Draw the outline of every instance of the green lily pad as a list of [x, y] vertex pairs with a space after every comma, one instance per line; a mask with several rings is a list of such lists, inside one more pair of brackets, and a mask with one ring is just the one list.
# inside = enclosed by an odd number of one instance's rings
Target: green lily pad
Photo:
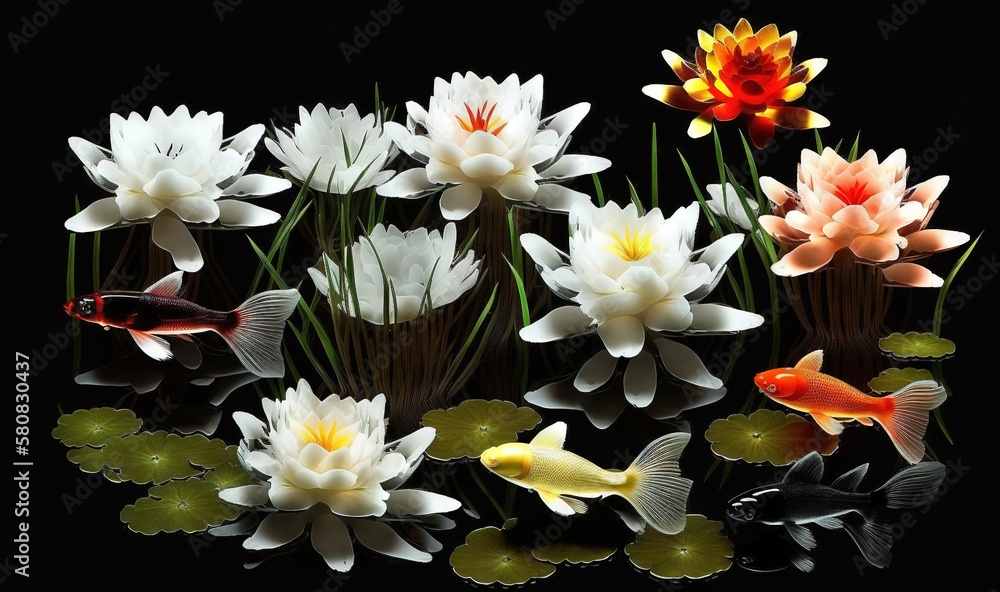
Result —
[[933, 374], [928, 370], [909, 367], [910, 368], [890, 368], [880, 373], [880, 376], [874, 378], [868, 382], [868, 386], [875, 392], [894, 392], [914, 382], [921, 380], [934, 380]]
[[553, 574], [556, 568], [550, 563], [535, 559], [530, 549], [510, 543], [505, 539], [503, 531], [495, 527], [486, 527], [471, 532], [466, 538], [465, 544], [455, 548], [450, 558], [450, 563], [456, 574], [463, 578], [471, 580], [480, 585], [489, 585], [497, 583], [507, 586], [520, 585], [534, 579], [545, 578]]
[[80, 448], [72, 448], [67, 451], [67, 459], [78, 465], [83, 472], [90, 473], [95, 473], [103, 471], [105, 467], [104, 447], [97, 448], [89, 446], [85, 446]]
[[81, 409], [69, 414], [60, 416], [57, 421], [57, 427], [52, 430], [52, 436], [62, 441], [65, 445], [73, 447], [86, 446], [102, 446], [110, 439], [135, 433], [142, 426], [142, 421], [136, 417], [132, 411], [125, 409], [116, 409], [108, 407], [85, 410]]
[[674, 535], [668, 535], [648, 527], [642, 534], [638, 535], [635, 542], [626, 545], [625, 552], [636, 567], [648, 570], [656, 577], [668, 579], [678, 579], [682, 578], [699, 579], [727, 570], [732, 565], [733, 545], [729, 539], [721, 534], [723, 527], [722, 522], [708, 519], [701, 515], [688, 515], [685, 529]]
[[880, 349], [898, 358], [940, 358], [952, 354], [957, 350], [954, 341], [940, 338], [931, 333], [920, 333], [911, 331], [905, 334], [893, 333], [879, 340]]
[[162, 431], [158, 431], [109, 440], [104, 451], [105, 466], [119, 471], [122, 479], [140, 483], [151, 483], [160, 484], [172, 479], [181, 479], [201, 474], [204, 468], [210, 468], [225, 463], [227, 459], [227, 448], [225, 442], [217, 439], [211, 440], [200, 434], [182, 437]]
[[426, 452], [429, 457], [439, 460], [452, 460], [465, 457], [477, 458], [488, 448], [517, 440], [517, 433], [534, 428], [541, 420], [541, 416], [531, 408], [519, 407], [508, 401], [495, 400], [489, 401], [477, 399], [464, 401], [456, 407], [445, 410], [432, 410], [423, 415], [422, 425], [436, 428], [436, 437]]
[[149, 491], [149, 497], [138, 499], [134, 505], [128, 505], [121, 511], [120, 518], [133, 531], [149, 535], [161, 532], [170, 532], [183, 531], [189, 533], [201, 531], [213, 526], [217, 526], [240, 515], [242, 510], [221, 500], [218, 487], [214, 484], [200, 479], [182, 481], [171, 481], [164, 484], [151, 487]]
[[613, 546], [604, 546], [579, 544], [559, 542], [555, 542], [544, 549], [532, 549], [532, 555], [537, 559], [557, 565], [562, 563], [577, 564], [587, 564], [608, 559], [618, 550]]
[[728, 460], [743, 460], [750, 463], [768, 462], [776, 466], [788, 465], [815, 450], [827, 456], [837, 449], [839, 442], [838, 436], [827, 434], [817, 425], [796, 414], [786, 414], [780, 411], [760, 409], [749, 415], [734, 414], [725, 419], [718, 419], [712, 422], [704, 435], [710, 443], [712, 451], [717, 455]]
[[226, 449], [228, 457], [226, 461], [205, 473], [204, 480], [213, 483], [221, 490], [255, 483], [256, 479], [251, 476], [240, 462], [237, 455], [238, 446], [230, 446]]

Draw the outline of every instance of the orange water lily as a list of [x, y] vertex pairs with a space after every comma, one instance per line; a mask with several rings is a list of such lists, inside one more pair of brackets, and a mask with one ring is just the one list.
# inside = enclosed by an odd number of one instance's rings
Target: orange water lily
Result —
[[797, 36], [794, 31], [781, 35], [774, 23], [763, 26], [755, 34], [747, 19], [740, 19], [732, 32], [721, 24], [715, 25], [714, 35], [698, 30], [698, 46], [693, 64], [668, 49], [661, 53], [684, 86], [652, 84], [642, 88], [644, 94], [676, 108], [700, 113], [689, 126], [688, 133], [693, 139], [711, 133], [713, 120], [730, 121], [744, 113], [749, 119], [749, 134], [754, 145], [761, 150], [769, 145], [773, 138], [776, 126], [796, 130], [826, 127], [830, 123], [825, 117], [805, 108], [786, 106], [804, 94], [807, 85], [826, 65], [827, 59], [817, 58], [793, 66], [793, 57]]
[[829, 264], [840, 249], [849, 249], [858, 262], [880, 266], [887, 284], [916, 287], [937, 287], [943, 285], [943, 279], [913, 261], [965, 244], [971, 237], [963, 232], [926, 228], [939, 203], [938, 198], [949, 182], [948, 176], [937, 176], [907, 188], [906, 154], [902, 148], [881, 161], [871, 149], [852, 163], [827, 146], [821, 154], [803, 149], [798, 170], [797, 189], [793, 190], [770, 177], [761, 177], [759, 185], [772, 203], [772, 215], [760, 216], [759, 221], [764, 230], [788, 249], [787, 253], [771, 267], [776, 275], [797, 276], [815, 271]]

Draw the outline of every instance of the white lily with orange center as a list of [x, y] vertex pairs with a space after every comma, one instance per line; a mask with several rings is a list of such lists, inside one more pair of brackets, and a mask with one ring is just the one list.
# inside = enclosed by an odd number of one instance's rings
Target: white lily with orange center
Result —
[[938, 198], [949, 182], [948, 176], [938, 176], [908, 188], [905, 150], [898, 149], [880, 163], [875, 152], [870, 150], [853, 162], [849, 162], [829, 146], [820, 154], [807, 149], [802, 150], [796, 191], [769, 177], [760, 177], [761, 187], [772, 203], [773, 215], [762, 215], [758, 220], [767, 233], [791, 249], [771, 267], [775, 274], [794, 277], [819, 270], [830, 263], [836, 253], [842, 249], [849, 249], [860, 263], [874, 264], [880, 267], [887, 282], [894, 285], [917, 287], [939, 287], [944, 283], [941, 278], [913, 261], [963, 244], [971, 238], [967, 233], [925, 228], [938, 205]]
[[288, 180], [261, 174], [245, 174], [264, 129], [262, 124], [252, 125], [233, 137], [222, 138], [223, 114], [199, 112], [192, 116], [182, 104], [167, 116], [159, 106], [152, 109], [148, 120], [133, 112], [126, 119], [115, 113], [110, 114], [111, 150], [106, 149], [80, 137], [69, 138], [69, 144], [95, 183], [116, 196], [98, 200], [65, 222], [66, 229], [76, 232], [93, 232], [124, 224], [151, 222], [153, 242], [170, 253], [176, 266], [187, 272], [199, 271], [204, 262], [200, 249], [186, 225], [218, 223], [224, 226], [245, 227], [271, 224], [281, 218], [278, 213], [232, 198], [270, 195], [291, 187]]
[[357, 401], [332, 395], [320, 400], [305, 380], [300, 380], [296, 389], [288, 388], [285, 400], [262, 400], [266, 423], [243, 411], [233, 415], [245, 438], [240, 443], [240, 458], [249, 472], [265, 482], [222, 490], [219, 497], [230, 503], [248, 508], [272, 510], [242, 546], [256, 550], [272, 549], [296, 540], [311, 523], [311, 543], [333, 570], [348, 571], [355, 562], [349, 527], [359, 542], [373, 550], [396, 557], [423, 562], [431, 561], [430, 554], [407, 543], [386, 522], [373, 519], [385, 516], [421, 516], [456, 510], [461, 504], [455, 499], [428, 491], [398, 488], [412, 475], [435, 436], [434, 428], [422, 428], [396, 442], [386, 443], [385, 396], [380, 394], [370, 400]]
[[404, 171], [377, 189], [377, 194], [388, 197], [415, 198], [427, 196], [443, 189], [440, 205], [443, 216], [450, 220], [463, 219], [479, 206], [485, 192], [495, 192], [511, 202], [556, 211], [567, 211], [572, 203], [589, 199], [586, 195], [562, 186], [557, 182], [603, 170], [610, 166], [610, 160], [595, 156], [564, 153], [571, 133], [589, 111], [589, 103], [579, 103], [546, 118], [541, 118], [543, 80], [540, 74], [521, 84], [514, 73], [498, 84], [492, 77], [481, 78], [471, 71], [463, 75], [454, 72], [450, 83], [440, 78], [435, 79], [434, 92], [427, 109], [414, 102], [407, 102], [408, 126], [386, 121], [385, 129], [401, 150], [423, 165]]
[[653, 355], [644, 348], [649, 332], [668, 373], [686, 382], [712, 389], [721, 387], [723, 382], [709, 372], [695, 352], [686, 346], [666, 336], [705, 333], [730, 333], [759, 326], [764, 321], [762, 316], [718, 304], [701, 302], [714, 288], [726, 270], [726, 261], [742, 246], [743, 234], [735, 233], [720, 238], [705, 249], [694, 250], [693, 245], [700, 210], [697, 202], [678, 210], [666, 219], [658, 207], [641, 216], [634, 203], [622, 208], [611, 201], [601, 208], [587, 202], [573, 206], [569, 215], [571, 231], [568, 254], [557, 249], [538, 234], [522, 234], [521, 245], [531, 255], [544, 281], [555, 293], [576, 304], [556, 309], [519, 331], [522, 338], [530, 342], [548, 342], [597, 330], [606, 348], [589, 360], [575, 377], [576, 388], [587, 393], [605, 385], [613, 376], [619, 358], [630, 358], [623, 381], [627, 399], [639, 408], [649, 405], [656, 391], [656, 370]]

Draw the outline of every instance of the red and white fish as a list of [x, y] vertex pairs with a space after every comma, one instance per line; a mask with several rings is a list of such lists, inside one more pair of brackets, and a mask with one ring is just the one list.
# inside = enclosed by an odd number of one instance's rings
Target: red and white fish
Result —
[[297, 290], [273, 290], [254, 295], [233, 311], [211, 310], [178, 296], [182, 286], [183, 271], [177, 271], [161, 279], [143, 291], [102, 291], [78, 297], [65, 303], [64, 308], [67, 314], [87, 322], [127, 330], [144, 353], [155, 360], [167, 360], [173, 357], [169, 343], [158, 335], [171, 335], [190, 340], [192, 334], [211, 331], [221, 336], [248, 370], [262, 377], [276, 377], [284, 375], [284, 363], [281, 351], [281, 343], [285, 324], [301, 298]]
[[814, 421], [827, 433], [839, 434], [844, 430], [843, 422], [854, 420], [871, 427], [874, 420], [883, 427], [901, 455], [912, 464], [920, 462], [925, 453], [924, 437], [929, 418], [929, 412], [943, 403], [947, 396], [944, 388], [933, 380], [922, 380], [913, 382], [895, 392], [881, 397], [869, 395], [834, 377], [820, 372], [823, 359], [823, 350], [816, 350], [805, 356], [792, 368], [776, 368], [757, 374], [753, 380], [765, 395], [787, 407], [810, 414]]

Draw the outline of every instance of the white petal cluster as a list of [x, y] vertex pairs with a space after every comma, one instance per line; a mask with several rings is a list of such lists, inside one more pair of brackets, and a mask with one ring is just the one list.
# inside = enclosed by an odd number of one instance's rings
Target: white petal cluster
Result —
[[226, 489], [219, 493], [223, 500], [243, 507], [277, 509], [266, 517], [244, 546], [251, 549], [275, 548], [298, 537], [311, 523], [313, 545], [332, 568], [347, 571], [354, 562], [349, 526], [364, 545], [397, 556], [406, 548], [405, 558], [428, 562], [431, 556], [408, 545], [388, 524], [366, 520], [390, 514], [398, 516], [419, 516], [458, 509], [459, 503], [451, 498], [422, 490], [402, 490], [397, 488], [413, 473], [435, 435], [434, 428], [423, 428], [396, 442], [386, 443], [385, 396], [380, 394], [370, 400], [357, 401], [332, 395], [320, 400], [304, 379], [293, 389], [289, 387], [284, 400], [262, 400], [266, 422], [242, 411], [233, 414], [244, 436], [240, 446], [241, 460], [250, 473], [259, 477], [262, 483]]
[[681, 208], [667, 219], [657, 207], [641, 216], [633, 203], [623, 208], [612, 202], [600, 208], [588, 202], [573, 206], [570, 212], [571, 235], [568, 254], [560, 251], [536, 234], [521, 235], [522, 246], [532, 256], [545, 282], [556, 293], [576, 304], [558, 308], [520, 331], [521, 338], [531, 342], [547, 342], [596, 330], [607, 349], [582, 367], [576, 382], [578, 390], [590, 391], [602, 386], [610, 379], [618, 358], [631, 358], [625, 377], [626, 396], [638, 404], [648, 404], [655, 387], [653, 357], [644, 350], [647, 331], [656, 334], [655, 344], [666, 369], [676, 377], [706, 388], [720, 388], [720, 380], [710, 374], [692, 350], [661, 335], [740, 331], [761, 325], [762, 316], [721, 305], [700, 302], [713, 290], [724, 273], [726, 260], [742, 245], [743, 235], [734, 232], [697, 251], [693, 246], [700, 209], [697, 203]]
[[263, 124], [252, 125], [233, 137], [223, 139], [223, 114], [201, 111], [192, 116], [182, 104], [170, 116], [157, 106], [152, 109], [148, 120], [133, 111], [127, 119], [115, 113], [110, 116], [111, 149], [107, 150], [79, 137], [71, 137], [68, 143], [96, 184], [116, 196], [97, 201], [66, 221], [65, 226], [76, 233], [98, 231], [121, 223], [152, 222], [154, 243], [171, 253], [178, 269], [193, 272], [202, 268], [203, 258], [185, 223], [220, 223], [227, 226], [254, 226], [270, 224], [280, 219], [278, 213], [237, 200], [222, 198], [270, 195], [291, 187], [287, 180], [259, 174], [244, 175], [264, 130]]
[[572, 203], [587, 200], [585, 195], [556, 184], [569, 178], [598, 172], [610, 166], [610, 160], [594, 156], [564, 154], [572, 132], [589, 110], [589, 103], [580, 103], [542, 119], [543, 78], [540, 74], [521, 84], [515, 73], [499, 83], [490, 77], [481, 78], [472, 72], [453, 74], [450, 82], [435, 78], [434, 93], [426, 109], [413, 101], [407, 103], [408, 127], [389, 121], [385, 127], [401, 150], [423, 165], [403, 172], [377, 189], [378, 195], [406, 198], [422, 197], [443, 189], [440, 205], [443, 216], [451, 220], [463, 219], [479, 206], [485, 191], [493, 191], [512, 202], [557, 211], [567, 211]]
[[[448, 223], [442, 232], [420, 228], [404, 232], [393, 226], [376, 225], [370, 235], [355, 242], [351, 249], [353, 264], [353, 285], [346, 273], [341, 286], [341, 269], [331, 258], [324, 256], [324, 271], [311, 267], [309, 272], [319, 291], [329, 298], [332, 291], [340, 308], [352, 316], [362, 318], [374, 324], [392, 324], [411, 320], [430, 310], [453, 302], [477, 283], [480, 271], [480, 261], [470, 249], [458, 259], [457, 231], [454, 223]], [[352, 290], [358, 295], [356, 304]]]
[[292, 130], [282, 129], [274, 131], [277, 141], [265, 137], [264, 142], [269, 151], [285, 165], [281, 168], [302, 183], [311, 175], [310, 187], [323, 192], [341, 194], [383, 184], [391, 178], [395, 172], [382, 170], [399, 154], [389, 135], [385, 134], [381, 118], [372, 113], [361, 117], [353, 103], [343, 109], [327, 108], [322, 104], [317, 104], [310, 113], [305, 107], [299, 107], [299, 122], [294, 125]]

